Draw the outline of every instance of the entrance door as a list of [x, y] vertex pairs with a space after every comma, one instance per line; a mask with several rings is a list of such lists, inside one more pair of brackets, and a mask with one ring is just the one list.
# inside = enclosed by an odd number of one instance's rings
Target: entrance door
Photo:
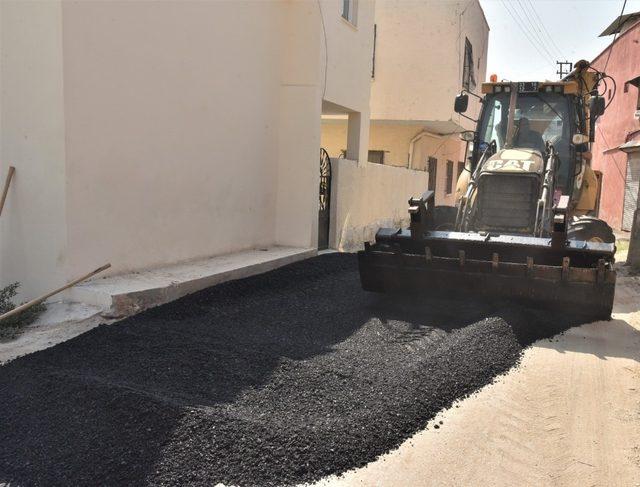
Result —
[[319, 195], [318, 226], [318, 249], [321, 250], [327, 249], [329, 245], [330, 206], [331, 192], [331, 161], [329, 156], [325, 149], [320, 148], [320, 172]]
[[638, 200], [640, 185], [640, 155], [636, 154], [628, 154], [627, 165], [627, 171], [625, 184], [624, 207], [623, 211], [622, 230], [631, 231], [635, 211], [638, 206]]

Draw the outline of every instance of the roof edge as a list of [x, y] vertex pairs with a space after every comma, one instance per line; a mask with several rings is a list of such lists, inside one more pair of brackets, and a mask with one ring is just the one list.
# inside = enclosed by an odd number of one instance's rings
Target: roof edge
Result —
[[610, 43], [596, 56], [592, 60], [590, 64], [593, 64], [610, 49], [618, 42], [626, 36], [631, 32], [636, 30], [640, 25], [640, 17], [636, 23], [626, 30], [620, 35], [618, 36]]
[[626, 14], [620, 15], [614, 19], [610, 25], [606, 27], [602, 33], [598, 36], [601, 37], [608, 36], [620, 32], [620, 30], [627, 22], [631, 21], [635, 18], [640, 17], [640, 11]]

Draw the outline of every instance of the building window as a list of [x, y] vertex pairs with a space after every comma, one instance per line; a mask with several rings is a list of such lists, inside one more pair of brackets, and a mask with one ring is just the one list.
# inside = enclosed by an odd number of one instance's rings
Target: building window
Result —
[[357, 23], [357, 0], [343, 0], [342, 17], [348, 21], [355, 26]]
[[429, 175], [428, 180], [428, 190], [436, 191], [437, 169], [437, 159], [433, 157], [429, 157], [428, 160], [427, 170]]
[[368, 160], [370, 163], [383, 164], [384, 164], [384, 159], [385, 151], [381, 150], [369, 150], [368, 153]]
[[453, 177], [454, 165], [453, 161], [449, 160], [447, 162], [446, 185], [446, 194], [451, 194], [453, 191], [453, 187], [454, 181]]
[[458, 168], [456, 180], [460, 178], [460, 176], [464, 170], [465, 166], [465, 163], [461, 161], [459, 161], [458, 164]]
[[472, 49], [472, 45], [468, 39], [469, 38], [465, 38], [465, 47], [464, 58], [463, 73], [462, 84], [464, 89], [471, 91], [475, 90], [476, 84], [474, 74], [473, 53]]

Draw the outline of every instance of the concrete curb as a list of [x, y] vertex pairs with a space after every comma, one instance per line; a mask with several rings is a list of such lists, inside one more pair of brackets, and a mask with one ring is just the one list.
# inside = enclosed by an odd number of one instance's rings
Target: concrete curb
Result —
[[97, 279], [80, 284], [70, 291], [70, 301], [83, 303], [105, 309], [104, 316], [115, 317], [129, 316], [148, 308], [160, 305], [217, 284], [258, 274], [316, 255], [318, 250], [310, 248], [274, 246], [263, 249], [251, 250], [134, 273]]

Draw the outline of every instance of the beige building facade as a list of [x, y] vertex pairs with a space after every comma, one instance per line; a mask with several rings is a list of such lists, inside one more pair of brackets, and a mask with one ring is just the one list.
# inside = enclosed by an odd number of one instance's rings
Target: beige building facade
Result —
[[[456, 180], [462, 169], [466, 144], [459, 139], [459, 132], [471, 129], [473, 124], [453, 111], [453, 99], [463, 88], [478, 94], [486, 73], [489, 28], [479, 1], [377, 0], [375, 10], [375, 54], [372, 59], [370, 115], [371, 119], [368, 160], [388, 165], [426, 172], [429, 179], [428, 187], [435, 190], [436, 204], [453, 205]], [[337, 117], [325, 117], [323, 121], [322, 144], [332, 156], [337, 157], [344, 153], [346, 137], [346, 121]], [[475, 119], [479, 112], [479, 103], [470, 96], [470, 109], [467, 115]]]

